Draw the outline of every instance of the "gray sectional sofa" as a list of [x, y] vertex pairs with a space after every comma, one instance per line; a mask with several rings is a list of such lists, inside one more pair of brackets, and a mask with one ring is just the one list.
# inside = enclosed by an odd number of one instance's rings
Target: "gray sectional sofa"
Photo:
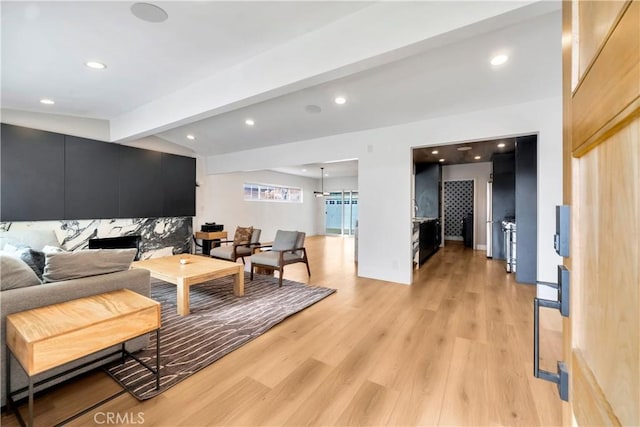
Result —
[[[48, 280], [46, 266], [44, 272], [45, 278], [44, 283], [38, 283], [28, 286], [7, 289], [3, 283], [3, 289], [0, 293], [1, 341], [0, 352], [1, 366], [0, 366], [2, 405], [6, 404], [5, 388], [6, 372], [5, 372], [7, 352], [6, 347], [6, 316], [14, 313], [48, 305], [125, 288], [146, 296], [150, 296], [150, 276], [148, 271], [143, 269], [122, 269], [118, 271], [67, 280], [54, 281], [50, 279], [61, 272], [51, 268]], [[92, 361], [118, 348], [117, 346], [78, 360], [39, 375], [35, 377], [36, 382], [79, 365]], [[16, 360], [12, 358], [11, 365], [11, 391], [24, 387], [28, 384], [26, 375]], [[125, 346], [131, 352], [145, 348], [150, 338], [146, 335], [130, 341]], [[43, 385], [47, 387], [94, 368], [107, 362], [102, 361]], [[10, 282], [3, 271], [3, 281]]]

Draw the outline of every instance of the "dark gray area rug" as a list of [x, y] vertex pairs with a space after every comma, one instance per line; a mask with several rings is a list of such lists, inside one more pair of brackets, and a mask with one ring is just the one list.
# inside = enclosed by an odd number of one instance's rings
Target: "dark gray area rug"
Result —
[[[191, 287], [190, 296], [190, 316], [179, 316], [176, 311], [176, 286], [156, 279], [151, 278], [151, 297], [161, 303], [160, 363], [161, 381], [160, 391], [155, 389], [155, 376], [131, 358], [123, 365], [119, 364], [108, 368], [106, 372], [126, 388], [130, 393], [140, 400], [152, 398], [265, 332], [286, 318], [312, 305], [333, 293], [335, 289], [309, 286], [285, 279], [279, 289], [277, 278], [256, 274], [253, 281], [245, 274], [245, 296], [239, 297], [233, 296], [233, 278], [229, 276]], [[155, 332], [147, 348], [134, 354], [153, 368], [156, 363]]]

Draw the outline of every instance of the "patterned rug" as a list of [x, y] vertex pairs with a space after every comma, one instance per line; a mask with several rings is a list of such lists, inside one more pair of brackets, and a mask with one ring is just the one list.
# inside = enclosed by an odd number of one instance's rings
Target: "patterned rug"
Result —
[[[155, 376], [131, 358], [125, 364], [111, 367], [106, 371], [140, 401], [154, 397], [263, 333], [286, 318], [312, 305], [333, 293], [335, 289], [308, 286], [294, 281], [284, 280], [281, 289], [276, 278], [269, 276], [255, 275], [252, 282], [246, 273], [245, 282], [245, 296], [239, 297], [233, 296], [233, 278], [229, 276], [191, 287], [190, 296], [191, 314], [183, 317], [176, 314], [176, 286], [156, 279], [151, 278], [151, 297], [161, 303], [162, 318], [160, 355], [161, 389], [155, 391]], [[150, 335], [150, 342], [147, 348], [134, 354], [149, 365], [155, 368], [155, 333]]]

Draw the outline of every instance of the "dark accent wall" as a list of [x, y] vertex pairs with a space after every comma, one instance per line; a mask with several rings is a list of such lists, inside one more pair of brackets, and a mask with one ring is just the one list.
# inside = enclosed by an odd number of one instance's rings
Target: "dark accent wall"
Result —
[[91, 140], [70, 136], [65, 136], [65, 165], [64, 169], [65, 183], [65, 219], [115, 218], [119, 216], [119, 158], [120, 146], [113, 144], [97, 143]]
[[60, 219], [64, 217], [65, 189], [64, 179], [65, 151], [63, 135], [3, 124], [1, 130], [0, 163], [1, 173], [0, 207], [2, 220], [22, 219], [39, 220]]
[[192, 216], [196, 213], [191, 211], [191, 207], [195, 207], [195, 191], [184, 191], [188, 188], [195, 188], [196, 184], [196, 165], [194, 159], [182, 156], [168, 154], [164, 153], [162, 157], [162, 170], [168, 170], [172, 172], [171, 174], [163, 174], [162, 179], [163, 187], [163, 207], [162, 209], [164, 216]]
[[439, 164], [429, 163], [419, 163], [415, 165], [415, 194], [416, 202], [418, 207], [416, 217], [436, 218], [440, 218], [440, 192], [441, 168]]
[[[138, 218], [165, 216], [163, 210], [163, 189], [162, 153], [130, 147], [122, 147], [119, 153], [120, 159], [119, 204], [119, 217]], [[165, 172], [172, 175], [171, 171]]]
[[515, 198], [517, 234], [516, 249], [516, 281], [523, 283], [535, 284], [537, 279], [537, 135], [516, 138], [515, 172], [516, 180]]
[[492, 210], [493, 214], [492, 239], [492, 258], [505, 260], [504, 239], [501, 222], [506, 218], [513, 218], [516, 214], [515, 203], [515, 152], [510, 153], [496, 154], [492, 156], [493, 170], [493, 185]]
[[182, 216], [195, 216], [195, 158], [180, 156], [10, 125], [2, 124], [1, 145], [1, 204], [0, 221], [62, 220], [120, 218], [144, 218]]

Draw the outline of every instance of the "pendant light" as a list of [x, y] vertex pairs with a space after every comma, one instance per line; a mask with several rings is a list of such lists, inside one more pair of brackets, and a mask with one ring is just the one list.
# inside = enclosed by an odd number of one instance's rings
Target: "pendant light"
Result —
[[324, 169], [325, 168], [321, 167], [321, 192], [315, 191], [314, 192], [314, 196], [319, 198], [321, 197], [328, 196], [331, 194], [328, 192], [324, 192], [323, 177], [324, 179]]

